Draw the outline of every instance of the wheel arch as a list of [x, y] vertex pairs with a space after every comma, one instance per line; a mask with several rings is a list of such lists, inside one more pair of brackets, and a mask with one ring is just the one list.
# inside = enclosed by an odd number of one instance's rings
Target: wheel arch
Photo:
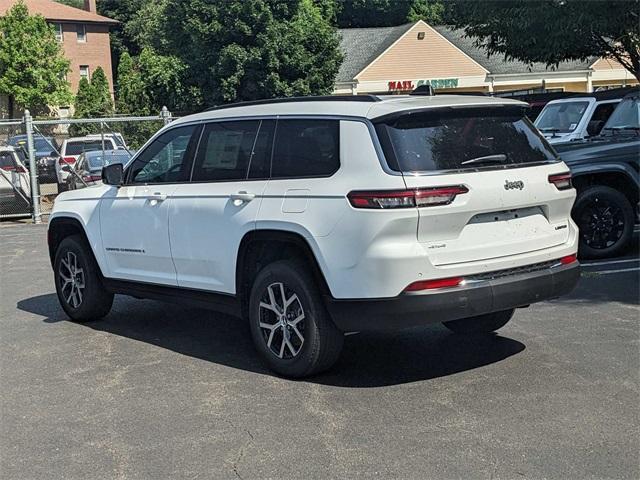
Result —
[[579, 170], [572, 173], [574, 187], [575, 187], [579, 194], [590, 187], [600, 185], [609, 187], [619, 191], [628, 199], [635, 211], [637, 210], [640, 199], [640, 187], [638, 181], [637, 174], [628, 171], [624, 166], [612, 165], [608, 166], [603, 166], [595, 170], [591, 169]]
[[240, 302], [243, 317], [247, 312], [249, 293], [252, 281], [260, 270], [268, 264], [278, 260], [294, 259], [303, 262], [308, 265], [313, 276], [323, 295], [330, 295], [331, 292], [319, 262], [308, 240], [300, 234], [295, 232], [275, 229], [264, 229], [247, 232], [241, 240], [238, 251], [236, 265], [236, 295]]
[[[97, 259], [85, 230], [83, 223], [77, 218], [69, 216], [57, 216], [50, 219], [47, 234], [47, 238], [50, 262], [53, 266], [57, 249], [60, 244], [66, 237], [78, 234], [83, 238], [89, 247], [95, 259]], [[102, 269], [97, 261], [98, 266], [102, 275]]]

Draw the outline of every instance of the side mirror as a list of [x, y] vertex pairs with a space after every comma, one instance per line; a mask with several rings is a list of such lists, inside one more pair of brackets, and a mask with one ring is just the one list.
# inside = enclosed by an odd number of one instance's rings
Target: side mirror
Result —
[[103, 183], [107, 185], [120, 186], [123, 184], [123, 164], [115, 163], [110, 165], [103, 167], [101, 176]]

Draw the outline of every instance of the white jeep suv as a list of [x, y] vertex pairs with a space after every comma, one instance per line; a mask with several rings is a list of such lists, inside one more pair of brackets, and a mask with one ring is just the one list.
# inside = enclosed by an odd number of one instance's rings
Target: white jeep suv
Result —
[[396, 329], [440, 322], [456, 333], [492, 332], [508, 322], [516, 308], [569, 293], [578, 281], [577, 230], [569, 215], [575, 196], [568, 169], [524, 115], [526, 104], [506, 99], [444, 95], [440, 96], [348, 97], [315, 97], [252, 102], [221, 107], [175, 121], [153, 136], [124, 168], [116, 163], [102, 170], [104, 184], [59, 195], [49, 222], [48, 239], [57, 292], [62, 307], [74, 321], [88, 321], [106, 316], [116, 294], [181, 302], [213, 308], [248, 320], [256, 348], [272, 369], [285, 376], [300, 377], [329, 368], [339, 356], [345, 333], [378, 329]]

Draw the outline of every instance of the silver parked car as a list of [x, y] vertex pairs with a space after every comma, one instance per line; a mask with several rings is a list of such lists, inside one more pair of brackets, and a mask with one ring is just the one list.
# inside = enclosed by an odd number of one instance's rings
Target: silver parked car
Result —
[[101, 177], [102, 167], [117, 163], [125, 165], [135, 152], [117, 149], [119, 150], [91, 151], [82, 153], [78, 158], [74, 169], [70, 166], [62, 167], [67, 169], [73, 173], [67, 176], [66, 182], [68, 190], [73, 190], [101, 183]]

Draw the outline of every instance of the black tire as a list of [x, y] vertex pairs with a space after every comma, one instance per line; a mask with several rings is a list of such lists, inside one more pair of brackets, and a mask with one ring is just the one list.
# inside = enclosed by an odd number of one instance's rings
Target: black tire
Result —
[[[256, 348], [272, 370], [283, 376], [297, 378], [312, 375], [328, 369], [337, 361], [343, 345], [344, 335], [334, 324], [324, 306], [317, 285], [302, 264], [290, 261], [277, 261], [267, 266], [258, 273], [251, 289], [249, 305], [249, 320], [252, 337]], [[298, 297], [280, 314], [271, 308], [274, 302], [270, 300], [269, 288], [272, 290], [275, 307], [284, 306], [282, 290], [286, 301]], [[263, 325], [269, 325], [275, 327], [267, 329]], [[286, 321], [286, 327], [279, 321]], [[269, 302], [268, 308], [262, 306]], [[289, 343], [285, 342], [285, 334]], [[302, 316], [298, 323], [294, 323]]]
[[634, 222], [634, 215], [632, 206], [624, 194], [612, 188], [604, 186], [592, 186], [579, 193], [573, 209], [573, 217], [579, 229], [579, 253], [581, 258], [593, 259], [610, 257], [618, 255], [627, 247], [633, 236]]
[[[114, 295], [106, 291], [102, 283], [99, 268], [94, 258], [91, 250], [82, 236], [74, 235], [63, 239], [56, 252], [54, 263], [54, 275], [56, 290], [60, 304], [69, 317], [76, 322], [85, 322], [100, 319], [107, 315], [111, 309]], [[72, 269], [68, 266], [75, 260], [77, 267]], [[69, 282], [65, 280], [73, 277], [75, 281]]]
[[58, 182], [57, 185], [58, 189], [58, 193], [62, 193], [63, 192], [68, 191], [68, 184], [67, 186], [66, 182], [62, 183]]
[[491, 313], [468, 318], [444, 322], [443, 325], [454, 333], [463, 334], [486, 333], [494, 332], [507, 324], [512, 317], [515, 311], [514, 309]]

